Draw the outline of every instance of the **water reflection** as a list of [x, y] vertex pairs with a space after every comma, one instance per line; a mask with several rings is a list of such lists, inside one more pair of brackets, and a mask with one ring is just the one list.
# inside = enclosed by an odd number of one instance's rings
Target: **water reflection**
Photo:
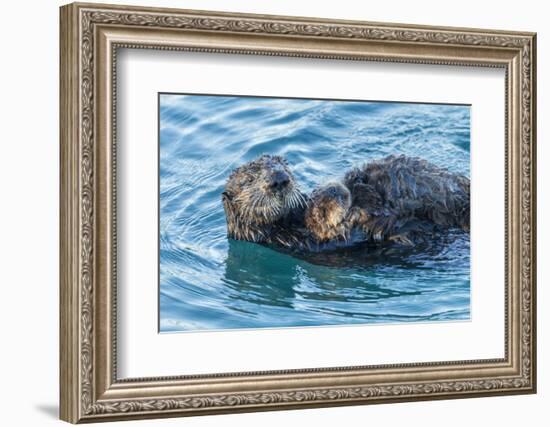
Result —
[[398, 298], [423, 294], [422, 290], [394, 289], [390, 286], [381, 285], [380, 276], [384, 274], [393, 274], [430, 267], [442, 252], [454, 240], [466, 237], [458, 232], [443, 237], [430, 243], [411, 248], [406, 247], [361, 245], [329, 252], [313, 253], [293, 252], [283, 253], [264, 246], [248, 242], [229, 240], [223, 280], [233, 299], [243, 300], [251, 303], [291, 308], [295, 300], [299, 298], [318, 301], [364, 302], [377, 301], [388, 298]]
[[224, 281], [227, 287], [233, 291], [231, 294], [233, 299], [243, 299], [252, 303], [263, 304], [284, 307], [292, 307], [292, 301], [295, 296], [295, 287], [296, 265], [289, 257], [253, 243], [233, 240], [228, 241], [228, 250], [225, 265]]
[[468, 235], [452, 235], [424, 246], [408, 249], [360, 247], [316, 254], [282, 253], [257, 244], [227, 240], [225, 219], [220, 197], [225, 181], [234, 168], [265, 153], [286, 156], [304, 193], [333, 179], [341, 179], [346, 170], [372, 159], [396, 153], [422, 157], [438, 165], [468, 176], [470, 169], [470, 111], [464, 106], [234, 97], [162, 95], [160, 101], [160, 328], [162, 332], [200, 330], [423, 321], [468, 319], [470, 315], [470, 248]]

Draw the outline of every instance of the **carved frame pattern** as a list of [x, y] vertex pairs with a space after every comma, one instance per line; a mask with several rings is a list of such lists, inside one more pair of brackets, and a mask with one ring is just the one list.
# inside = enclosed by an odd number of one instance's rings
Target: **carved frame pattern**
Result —
[[[144, 417], [208, 413], [315, 406], [493, 394], [498, 392], [509, 393], [534, 392], [535, 386], [535, 137], [534, 101], [535, 89], [535, 34], [513, 33], [397, 25], [325, 21], [296, 18], [272, 17], [80, 4], [62, 7], [62, 67], [62, 124], [72, 129], [62, 134], [62, 164], [70, 172], [62, 173], [62, 239], [68, 239], [78, 247], [62, 247], [61, 266], [64, 273], [61, 280], [62, 308], [61, 335], [62, 359], [61, 398], [61, 417], [72, 422]], [[94, 321], [97, 311], [94, 293], [99, 285], [94, 276], [96, 269], [96, 191], [97, 167], [95, 162], [96, 144], [96, 74], [97, 70], [95, 42], [99, 26], [200, 31], [228, 34], [249, 34], [314, 39], [380, 41], [414, 45], [496, 48], [513, 52], [518, 63], [520, 99], [520, 147], [521, 165], [519, 189], [521, 207], [519, 252], [521, 285], [518, 307], [520, 326], [519, 374], [504, 377], [472, 378], [439, 381], [401, 382], [397, 379], [390, 384], [372, 384], [360, 386], [314, 388], [307, 386], [285, 390], [269, 390], [258, 392], [220, 393], [176, 397], [106, 398], [97, 395], [95, 372], [97, 367]], [[205, 51], [338, 58], [335, 54], [281, 52], [249, 49], [196, 49]], [[388, 58], [372, 56], [369, 60], [386, 60], [419, 63], [440, 63], [457, 64], [463, 61], [461, 57], [445, 60], [399, 57]], [[491, 66], [488, 62], [467, 60], [469, 64]], [[113, 362], [112, 380], [116, 384], [116, 362]], [[159, 44], [148, 48], [178, 49]], [[77, 75], [67, 67], [76, 65], [80, 71]], [[341, 58], [365, 60], [346, 54]], [[113, 127], [117, 123], [113, 108]], [[116, 45], [113, 54], [116, 61]]]

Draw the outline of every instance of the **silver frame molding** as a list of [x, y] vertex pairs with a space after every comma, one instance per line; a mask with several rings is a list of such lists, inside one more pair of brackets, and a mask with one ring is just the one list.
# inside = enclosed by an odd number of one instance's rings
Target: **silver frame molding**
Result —
[[[534, 33], [330, 20], [77, 3], [61, 7], [60, 64], [61, 211], [60, 226], [60, 418], [71, 423], [253, 411], [528, 393], [536, 392], [536, 127], [535, 104], [536, 37]], [[116, 62], [118, 48], [153, 49], [370, 61], [498, 67], [506, 70], [506, 86], [502, 91], [506, 100], [505, 183], [506, 188], [505, 231], [505, 355], [503, 359], [374, 366], [362, 366], [155, 378], [117, 379], [116, 363]]]

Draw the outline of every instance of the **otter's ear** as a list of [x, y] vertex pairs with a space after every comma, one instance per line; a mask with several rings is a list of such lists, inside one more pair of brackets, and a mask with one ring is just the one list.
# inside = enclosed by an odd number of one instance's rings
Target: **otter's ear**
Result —
[[224, 191], [220, 194], [222, 194], [222, 200], [225, 201], [231, 201], [233, 197], [231, 194], [226, 191]]

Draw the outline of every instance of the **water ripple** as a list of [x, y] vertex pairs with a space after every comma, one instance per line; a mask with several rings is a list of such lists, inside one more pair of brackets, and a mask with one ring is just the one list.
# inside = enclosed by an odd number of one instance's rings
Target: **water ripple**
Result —
[[161, 331], [173, 331], [346, 324], [467, 320], [470, 315], [470, 239], [463, 234], [451, 235], [422, 250], [373, 257], [358, 250], [299, 259], [252, 243], [228, 241], [221, 197], [225, 180], [234, 168], [264, 153], [286, 155], [303, 191], [310, 191], [319, 184], [342, 177], [347, 170], [371, 159], [391, 154], [420, 156], [450, 170], [470, 176], [470, 108], [465, 106], [279, 99], [274, 98], [162, 95], [160, 106], [160, 301]]

